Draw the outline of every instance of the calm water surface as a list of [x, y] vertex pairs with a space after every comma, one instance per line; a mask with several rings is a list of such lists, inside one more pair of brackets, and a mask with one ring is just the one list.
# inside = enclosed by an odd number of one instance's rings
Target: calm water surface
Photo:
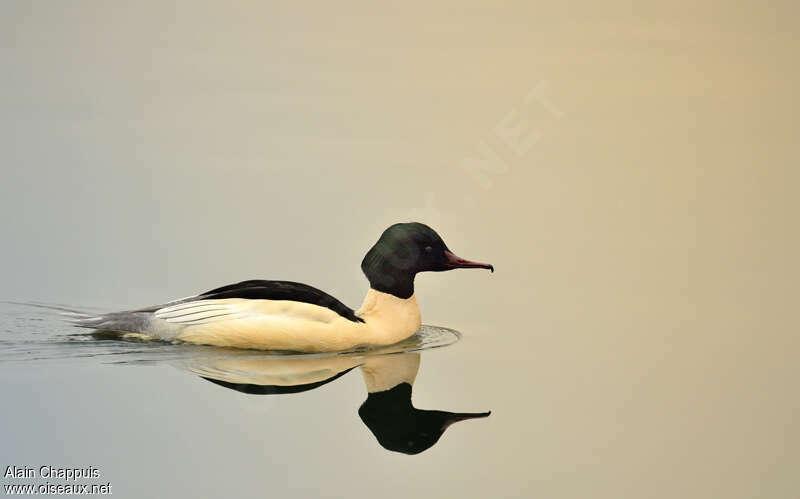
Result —
[[594, 325], [583, 319], [554, 325], [542, 319], [524, 326], [524, 314], [497, 315], [491, 324], [474, 315], [457, 329], [426, 327], [408, 342], [375, 352], [359, 351], [336, 355], [288, 355], [156, 342], [125, 341], [72, 328], [51, 308], [6, 303], [0, 306], [0, 393], [3, 397], [0, 458], [5, 466], [97, 467], [101, 476], [90, 483], [110, 483], [116, 497], [399, 497], [595, 497], [642, 497], [641, 492], [657, 487], [652, 497], [667, 497], [685, 490], [685, 497], [756, 497], [755, 488], [774, 491], [762, 497], [791, 497], [797, 441], [796, 350], [776, 330], [763, 330], [758, 341], [744, 328], [703, 328], [701, 323], [674, 328], [667, 322], [625, 326]]
[[[418, 407], [411, 394], [425, 384], [425, 374], [417, 378], [421, 365], [432, 370], [447, 352], [455, 356], [461, 334], [452, 329], [426, 325], [412, 338], [388, 347], [331, 354], [307, 354], [251, 351], [121, 338], [113, 334], [76, 329], [63, 322], [60, 312], [70, 306], [27, 303], [2, 303], [0, 363], [4, 396], [11, 402], [5, 411], [6, 448], [14, 449], [13, 460], [4, 455], [4, 465], [97, 468], [101, 477], [80, 483], [111, 483], [116, 496], [129, 497], [165, 493], [206, 495], [239, 492], [251, 495], [260, 488], [283, 497], [315, 490], [321, 480], [333, 484], [350, 474], [347, 487], [372, 487], [370, 477], [358, 477], [357, 468], [375, 469], [404, 481], [390, 469], [402, 470], [408, 464], [395, 459], [419, 459], [424, 452], [434, 453], [436, 444], [446, 449], [436, 460], [452, 458], [482, 434], [477, 422], [452, 431], [454, 423], [491, 416], [481, 396], [457, 397], [445, 386], [424, 393], [426, 402]], [[446, 382], [461, 383], [466, 365], [443, 376]], [[193, 480], [174, 480], [176, 473], [188, 472]], [[6, 479], [4, 483], [28, 483], [32, 480]], [[441, 353], [430, 350], [451, 346]], [[48, 483], [43, 477], [34, 483]]]

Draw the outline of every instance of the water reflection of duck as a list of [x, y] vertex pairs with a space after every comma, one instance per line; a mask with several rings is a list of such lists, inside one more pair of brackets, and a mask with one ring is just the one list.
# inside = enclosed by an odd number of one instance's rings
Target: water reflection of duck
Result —
[[408, 454], [417, 454], [426, 450], [435, 444], [449, 426], [456, 422], [470, 419], [488, 417], [491, 412], [473, 413], [458, 413], [435, 410], [421, 410], [413, 407], [411, 400], [412, 388], [420, 363], [420, 353], [376, 357], [367, 361], [361, 367], [368, 393], [367, 399], [359, 409], [359, 416], [385, 449]]
[[413, 407], [411, 400], [413, 386], [420, 364], [420, 353], [405, 353], [382, 355], [361, 355], [357, 354], [314, 358], [301, 356], [287, 357], [225, 356], [183, 360], [180, 366], [215, 384], [244, 393], [262, 395], [296, 393], [317, 388], [337, 379], [356, 367], [361, 368], [368, 395], [358, 411], [360, 417], [382, 446], [388, 450], [409, 454], [417, 454], [433, 446], [449, 426], [459, 421], [490, 416], [490, 412], [476, 413], [458, 413], [434, 410], [421, 410]]
[[94, 329], [136, 333], [148, 337], [166, 340], [177, 340], [198, 344], [267, 350], [288, 350], [308, 352], [340, 351], [359, 345], [390, 345], [410, 336], [421, 326], [421, 316], [414, 293], [414, 279], [417, 273], [427, 271], [444, 271], [459, 268], [485, 268], [493, 270], [491, 265], [462, 259], [453, 254], [434, 230], [421, 223], [405, 223], [389, 226], [364, 257], [361, 267], [369, 282], [370, 288], [360, 309], [354, 311], [329, 294], [308, 285], [286, 281], [251, 280], [218, 288], [198, 295], [143, 309], [105, 314], [97, 316], [79, 315], [73, 318], [74, 325]]

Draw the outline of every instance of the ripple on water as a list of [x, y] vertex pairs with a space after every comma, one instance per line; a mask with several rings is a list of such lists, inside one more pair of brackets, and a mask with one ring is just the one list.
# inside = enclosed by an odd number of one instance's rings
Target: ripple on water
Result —
[[25, 362], [93, 358], [104, 363], [133, 364], [145, 364], [184, 359], [240, 356], [251, 358], [320, 358], [342, 356], [362, 356], [398, 354], [444, 347], [457, 342], [461, 336], [458, 331], [440, 326], [423, 325], [417, 333], [396, 344], [379, 347], [366, 347], [340, 352], [305, 354], [298, 352], [284, 352], [243, 350], [158, 341], [98, 332], [76, 333], [74, 328], [64, 322], [57, 311], [65, 308], [52, 309], [40, 304], [33, 304], [35, 308], [21, 304], [1, 303], [0, 308], [0, 364], [11, 364]]

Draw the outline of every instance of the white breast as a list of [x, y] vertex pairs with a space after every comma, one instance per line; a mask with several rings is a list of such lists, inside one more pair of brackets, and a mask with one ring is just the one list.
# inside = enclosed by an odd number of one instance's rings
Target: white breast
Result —
[[421, 327], [421, 315], [417, 301], [414, 295], [406, 299], [399, 298], [390, 294], [370, 289], [367, 294], [361, 307], [356, 314], [364, 319], [370, 327], [372, 338], [371, 343], [384, 345], [396, 343], [414, 334]]

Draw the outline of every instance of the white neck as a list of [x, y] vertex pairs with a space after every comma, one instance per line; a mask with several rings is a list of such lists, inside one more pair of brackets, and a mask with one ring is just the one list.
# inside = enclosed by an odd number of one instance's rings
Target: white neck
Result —
[[414, 295], [406, 299], [399, 298], [393, 295], [375, 290], [370, 288], [361, 307], [355, 314], [363, 319], [368, 327], [373, 338], [371, 342], [379, 344], [390, 344], [398, 342], [410, 336], [418, 331], [421, 325], [421, 316], [418, 304]]
[[379, 392], [389, 390], [402, 383], [406, 383], [413, 385], [416, 376], [420, 365], [420, 353], [413, 353], [411, 354], [376, 356], [369, 357], [361, 367], [362, 372], [366, 387], [369, 393]]

